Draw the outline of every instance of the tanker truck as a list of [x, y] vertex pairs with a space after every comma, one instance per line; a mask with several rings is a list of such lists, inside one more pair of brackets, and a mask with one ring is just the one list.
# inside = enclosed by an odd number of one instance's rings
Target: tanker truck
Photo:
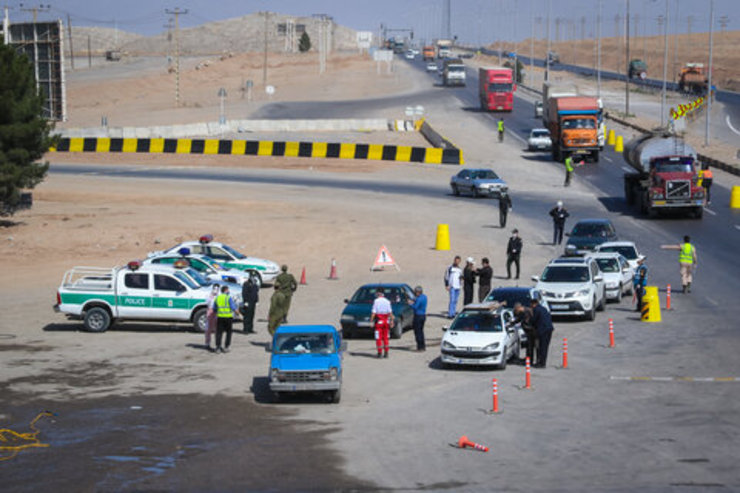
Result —
[[698, 186], [697, 161], [697, 152], [693, 147], [677, 136], [665, 133], [650, 133], [637, 137], [626, 144], [623, 153], [625, 161], [636, 171], [624, 174], [624, 185], [626, 201], [630, 205], [636, 204], [642, 213], [654, 218], [659, 212], [670, 211], [690, 214], [697, 219], [702, 217], [705, 200], [704, 188]]

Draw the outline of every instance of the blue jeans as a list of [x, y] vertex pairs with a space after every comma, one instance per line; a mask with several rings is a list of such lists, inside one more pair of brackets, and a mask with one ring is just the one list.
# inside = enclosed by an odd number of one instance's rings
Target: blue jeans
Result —
[[456, 309], [460, 292], [460, 288], [450, 288], [449, 293], [449, 303], [448, 316], [451, 318], [455, 316], [457, 311]]

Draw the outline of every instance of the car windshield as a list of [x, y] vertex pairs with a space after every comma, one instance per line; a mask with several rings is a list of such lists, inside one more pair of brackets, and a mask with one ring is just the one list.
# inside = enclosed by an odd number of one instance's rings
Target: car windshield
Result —
[[212, 283], [192, 267], [189, 267], [185, 269], [187, 273], [195, 282], [201, 286], [206, 286]]
[[562, 125], [564, 129], [592, 129], [596, 128], [596, 123], [594, 119], [588, 118], [577, 118], [573, 119], [568, 119], [564, 120]]
[[585, 282], [589, 280], [589, 269], [585, 266], [564, 266], [550, 266], [546, 267], [540, 279], [545, 282], [553, 282], [572, 283]]
[[448, 71], [451, 72], [457, 73], [464, 72], [465, 69], [464, 66], [455, 65], [451, 65], [449, 66], [448, 67]]
[[688, 173], [692, 172], [692, 166], [690, 163], [682, 162], [658, 162], [654, 164], [654, 168], [656, 172], [666, 173], [669, 172], [677, 172]]
[[571, 233], [572, 236], [583, 236], [588, 237], [603, 236], [607, 236], [607, 227], [605, 224], [595, 223], [578, 223], [573, 229]]
[[499, 178], [497, 174], [491, 170], [476, 170], [471, 172], [471, 178], [476, 179], [490, 179], [494, 180]]
[[330, 354], [335, 352], [334, 337], [328, 333], [302, 333], [300, 334], [279, 334], [276, 339], [274, 347], [277, 354]]
[[215, 270], [225, 270], [225, 269], [222, 264], [221, 264], [212, 258], [208, 256], [204, 256], [203, 255], [202, 260]]
[[[362, 287], [353, 296], [351, 300], [352, 303], [366, 303], [370, 304], [374, 302], [378, 288], [379, 287]], [[382, 290], [386, 298], [388, 298], [391, 303], [400, 303], [402, 300], [402, 293], [400, 288], [396, 287], [383, 287]]]
[[232, 255], [234, 257], [237, 259], [245, 259], [246, 257], [245, 255], [239, 252], [231, 247], [227, 245], [222, 245], [222, 248]]
[[191, 289], [199, 289], [201, 286], [198, 285], [193, 281], [186, 275], [180, 271], [176, 271], [175, 273], [174, 271], [174, 276], [179, 280], [185, 284]]
[[611, 252], [620, 254], [629, 260], [633, 260], [637, 259], [637, 252], [634, 246], [610, 246], [604, 247], [602, 246], [598, 251], [605, 252]]
[[615, 258], [597, 258], [596, 261], [598, 265], [601, 272], [608, 273], [618, 273], [620, 270], [619, 261]]
[[482, 332], [503, 332], [500, 315], [489, 312], [475, 311], [467, 311], [459, 314], [453, 322], [450, 328], [451, 331]]
[[488, 87], [488, 91], [491, 92], [511, 92], [512, 90], [512, 83], [490, 83]]
[[549, 131], [545, 130], [536, 130], [532, 131], [532, 137], [549, 137]]
[[513, 308], [514, 304], [518, 302], [526, 306], [530, 305], [531, 298], [529, 290], [497, 290], [492, 291], [486, 299], [487, 302], [496, 301], [501, 303], [505, 302], [507, 308]]

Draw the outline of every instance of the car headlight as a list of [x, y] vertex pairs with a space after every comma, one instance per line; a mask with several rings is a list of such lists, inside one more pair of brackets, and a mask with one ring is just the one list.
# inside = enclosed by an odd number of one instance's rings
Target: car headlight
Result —
[[486, 351], [492, 351], [498, 348], [500, 344], [499, 342], [495, 342], [497, 343], [490, 344], [484, 347], [483, 350]]
[[586, 296], [590, 294], [590, 289], [584, 289], [577, 292], [578, 297], [579, 296]]
[[329, 380], [337, 380], [338, 372], [338, 371], [336, 367], [332, 367], [329, 372]]
[[452, 344], [447, 341], [444, 341], [442, 345], [442, 348], [446, 349], [450, 349], [453, 350], [457, 348]]
[[342, 314], [341, 317], [341, 321], [354, 321], [355, 319], [356, 318], [352, 315], [346, 314]]
[[271, 368], [270, 373], [270, 380], [274, 382], [279, 380], [282, 376], [280, 371], [276, 368]]
[[705, 195], [706, 194], [702, 191], [697, 191], [696, 193], [695, 191], [694, 197], [698, 199], [703, 199]]

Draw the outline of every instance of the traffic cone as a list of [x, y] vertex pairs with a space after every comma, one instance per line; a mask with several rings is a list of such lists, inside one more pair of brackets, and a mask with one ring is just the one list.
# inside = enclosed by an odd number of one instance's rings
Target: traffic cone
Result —
[[619, 153], [623, 152], [624, 148], [624, 145], [623, 138], [621, 135], [616, 137], [616, 141], [614, 147], [614, 152], [619, 152]]
[[331, 264], [330, 273], [328, 279], [332, 280], [336, 280], [338, 279], [337, 272], [336, 260], [332, 257]]
[[306, 270], [305, 265], [302, 270], [300, 281], [301, 286], [302, 285], [306, 285], [307, 284], [306, 279]]
[[490, 448], [471, 441], [466, 437], [468, 436], [462, 435], [458, 441], [458, 447], [461, 448], [470, 447], [483, 452], [488, 452]]

